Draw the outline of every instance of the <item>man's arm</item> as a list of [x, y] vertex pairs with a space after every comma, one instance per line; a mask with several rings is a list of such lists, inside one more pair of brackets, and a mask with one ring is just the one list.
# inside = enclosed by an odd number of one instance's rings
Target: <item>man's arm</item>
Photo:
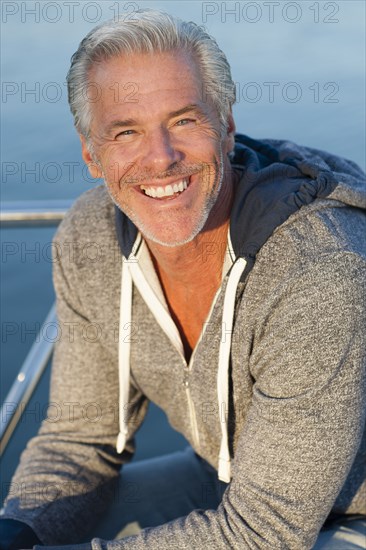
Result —
[[[141, 393], [132, 387], [130, 391], [129, 425], [131, 429], [131, 438], [121, 456], [116, 453], [115, 447], [119, 424], [118, 391], [118, 365], [108, 343], [105, 325], [101, 336], [95, 339], [96, 327], [101, 326], [101, 319], [91, 316], [92, 307], [83, 303], [77, 290], [85, 284], [81, 277], [77, 258], [65, 253], [54, 263], [54, 281], [57, 294], [57, 306], [60, 338], [57, 342], [52, 367], [49, 413], [36, 437], [29, 442], [14, 476], [5, 505], [5, 518], [21, 521], [30, 526], [39, 539], [46, 544], [76, 541], [93, 526], [99, 516], [115, 496], [115, 484], [121, 464], [131, 459], [134, 449], [132, 435], [143, 419], [147, 404]], [[74, 240], [78, 237], [61, 228], [55, 242], [59, 250], [66, 251], [63, 239]], [[114, 340], [113, 323], [111, 318], [108, 335]], [[30, 544], [37, 542], [30, 538]], [[119, 349], [116, 342], [114, 348]]]

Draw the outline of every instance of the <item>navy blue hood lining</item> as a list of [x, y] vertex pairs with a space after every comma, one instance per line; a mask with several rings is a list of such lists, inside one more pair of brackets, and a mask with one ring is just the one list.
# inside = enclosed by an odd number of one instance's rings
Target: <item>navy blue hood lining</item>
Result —
[[[230, 237], [236, 257], [243, 257], [249, 262], [242, 278], [243, 280], [253, 265], [258, 252], [277, 227], [284, 223], [289, 217], [303, 206], [310, 204], [317, 198], [327, 198], [339, 184], [339, 174], [345, 180], [363, 176], [361, 170], [353, 163], [320, 151], [298, 146], [290, 142], [275, 140], [256, 140], [241, 134], [236, 134], [234, 155], [231, 160], [233, 167], [240, 170], [242, 174], [237, 187], [231, 214]], [[122, 253], [126, 258], [130, 255], [138, 233], [136, 226], [116, 207], [115, 217], [117, 236]]]
[[281, 159], [279, 150], [268, 142], [260, 142], [242, 135], [237, 135], [235, 151], [232, 161], [233, 166], [244, 171], [238, 185], [231, 215], [230, 235], [233, 248], [236, 257], [254, 258], [260, 249], [272, 234], [276, 228], [286, 221], [289, 217], [303, 206], [312, 203], [316, 197], [325, 198], [333, 191], [338, 182], [330, 170], [320, 170], [316, 164], [312, 164], [301, 158], [294, 149], [293, 154], [289, 151]]
[[115, 205], [115, 222], [117, 238], [120, 248], [124, 257], [127, 258], [129, 257], [131, 253], [138, 234], [138, 230], [131, 220]]

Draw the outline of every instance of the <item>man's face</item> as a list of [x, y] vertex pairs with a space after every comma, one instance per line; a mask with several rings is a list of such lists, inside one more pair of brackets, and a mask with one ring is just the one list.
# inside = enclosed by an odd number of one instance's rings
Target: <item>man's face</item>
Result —
[[[98, 93], [98, 100], [91, 104], [92, 113], [91, 136], [94, 159], [98, 161], [109, 192], [115, 202], [135, 224], [146, 238], [167, 246], [176, 246], [190, 241], [200, 232], [209, 216], [218, 197], [231, 182], [227, 153], [232, 149], [234, 125], [230, 116], [228, 132], [222, 138], [218, 115], [211, 103], [203, 97], [203, 82], [196, 63], [188, 54], [183, 53], [135, 54], [128, 57], [115, 57], [94, 67], [89, 77]], [[83, 158], [87, 163], [92, 160], [83, 137]]]

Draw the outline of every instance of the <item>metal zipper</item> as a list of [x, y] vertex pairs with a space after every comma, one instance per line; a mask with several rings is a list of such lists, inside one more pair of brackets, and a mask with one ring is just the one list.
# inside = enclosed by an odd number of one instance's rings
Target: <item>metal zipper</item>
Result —
[[189, 385], [189, 378], [193, 363], [196, 351], [203, 337], [205, 332], [205, 328], [210, 319], [218, 297], [221, 291], [221, 285], [216, 293], [207, 316], [205, 327], [202, 330], [200, 336], [192, 353], [190, 360], [188, 364], [183, 356], [184, 368], [184, 383], [188, 404], [192, 436], [194, 444], [197, 450], [199, 450], [200, 442], [196, 413], [193, 401], [191, 395]]
[[189, 414], [190, 418], [190, 422], [192, 435], [194, 445], [197, 451], [199, 450], [200, 441], [199, 440], [199, 434], [196, 414], [193, 401], [191, 395], [189, 385], [190, 366], [185, 363], [184, 370], [184, 383], [188, 405]]

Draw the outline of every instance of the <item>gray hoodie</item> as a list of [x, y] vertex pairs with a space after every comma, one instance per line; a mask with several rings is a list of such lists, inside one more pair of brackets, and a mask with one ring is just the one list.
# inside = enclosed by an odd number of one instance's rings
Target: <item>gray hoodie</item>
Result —
[[[98, 550], [111, 548], [160, 550], [194, 548], [280, 549], [309, 550], [329, 513], [366, 513], [365, 362], [365, 320], [366, 198], [365, 177], [355, 164], [322, 152], [275, 140], [256, 141], [238, 134], [232, 165], [242, 172], [232, 211], [222, 282], [189, 364], [185, 360], [179, 333], [170, 316], [145, 243], [131, 221], [114, 206], [103, 186], [87, 192], [77, 201], [61, 225], [55, 239], [56, 258], [54, 272], [60, 328], [53, 365], [50, 415], [25, 451], [13, 480], [20, 491], [6, 502], [5, 517], [19, 520], [30, 526], [44, 544], [64, 544], [79, 540], [111, 497], [121, 463], [129, 461], [134, 451], [134, 434], [143, 420], [149, 399], [164, 409], [172, 426], [185, 436], [199, 455], [217, 469], [220, 478], [230, 482], [218, 510], [195, 510], [188, 516], [112, 544], [98, 539], [82, 548]], [[215, 250], [209, 247], [202, 250], [202, 262]]]

